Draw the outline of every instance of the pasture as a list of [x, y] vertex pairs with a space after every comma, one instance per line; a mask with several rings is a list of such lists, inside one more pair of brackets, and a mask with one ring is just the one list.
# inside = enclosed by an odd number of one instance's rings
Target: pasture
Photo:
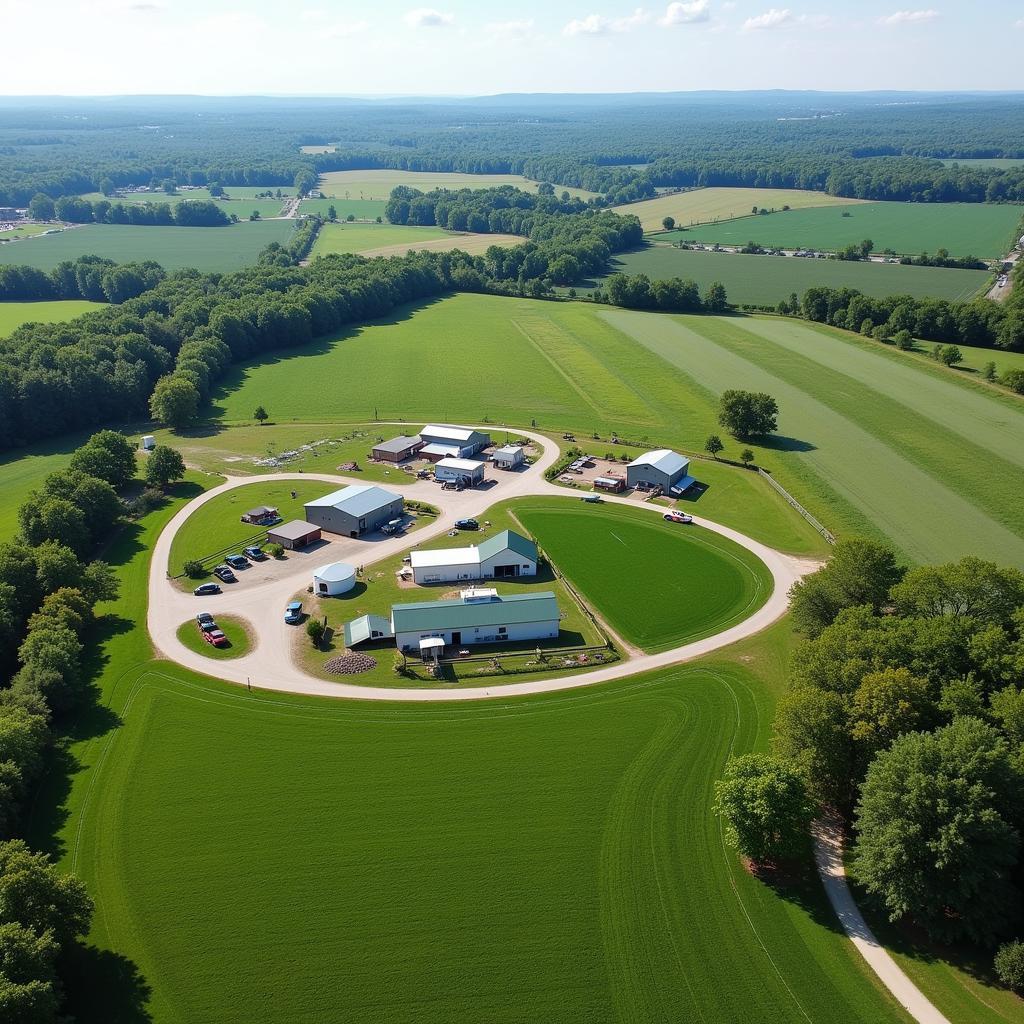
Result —
[[358, 220], [374, 220], [379, 216], [383, 218], [387, 204], [385, 200], [373, 200], [330, 198], [328, 199], [304, 199], [300, 202], [299, 215], [312, 215], [316, 214], [326, 219], [330, 208], [334, 207], [338, 220], [344, 221], [350, 213]]
[[280, 187], [282, 198], [255, 198], [268, 191], [277, 193], [278, 187], [239, 186], [226, 188], [224, 197], [212, 197], [206, 188], [183, 189], [169, 195], [161, 191], [153, 192], [130, 192], [120, 196], [108, 197], [98, 192], [85, 194], [82, 198], [95, 202], [104, 201], [128, 204], [167, 203], [173, 206], [182, 201], [212, 200], [228, 215], [234, 214], [240, 220], [247, 220], [253, 211], [259, 211], [261, 218], [271, 218], [279, 216], [289, 196], [294, 196], [295, 190], [291, 187]]
[[296, 222], [289, 220], [269, 220], [241, 223], [224, 227], [181, 227], [159, 226], [87, 225], [0, 247], [0, 264], [21, 264], [51, 271], [59, 262], [90, 254], [121, 262], [154, 260], [170, 271], [192, 266], [202, 271], [231, 272], [254, 262], [259, 252], [271, 242], [285, 243], [293, 230]]
[[[536, 192], [539, 183], [516, 174], [470, 174], [451, 172], [432, 172], [385, 169], [331, 171], [321, 176], [319, 187], [323, 195], [342, 199], [387, 200], [394, 188], [401, 185], [415, 188], [424, 192], [442, 188], [451, 190], [491, 188], [509, 184], [528, 192]], [[556, 194], [561, 195], [563, 191], [585, 199], [594, 197], [598, 194], [586, 190], [555, 185]]]
[[384, 224], [327, 224], [321, 228], [309, 258], [338, 253], [357, 253], [387, 247], [401, 246], [403, 252], [408, 248], [416, 248], [422, 243], [449, 237], [447, 232], [439, 228]]
[[947, 166], [959, 165], [965, 167], [993, 168], [1002, 170], [1014, 168], [1024, 165], [1024, 158], [960, 158], [958, 159], [942, 159], [942, 163]]
[[812, 286], [850, 287], [877, 298], [898, 294], [954, 300], [968, 300], [980, 292], [991, 278], [989, 272], [904, 266], [870, 262], [855, 262], [675, 249], [667, 245], [650, 244], [641, 249], [613, 257], [612, 272], [645, 274], [653, 280], [677, 277], [695, 280], [703, 289], [716, 280], [724, 285], [730, 302], [737, 304], [773, 305], [793, 292], [800, 294]]
[[1024, 211], [1024, 207], [1007, 204], [864, 202], [841, 208], [799, 209], [762, 216], [748, 216], [735, 220], [659, 235], [660, 239], [739, 245], [753, 241], [766, 247], [801, 248], [835, 251], [864, 239], [872, 239], [876, 253], [889, 249], [902, 254], [936, 253], [942, 247], [953, 256], [974, 256], [984, 259], [997, 259], [1008, 251]]
[[60, 230], [60, 225], [56, 223], [19, 223], [15, 227], [0, 231], [0, 242], [15, 241], [36, 236], [47, 232]]
[[103, 308], [105, 304], [83, 300], [56, 300], [33, 302], [0, 302], [0, 338], [6, 337], [18, 327], [27, 323], [63, 323], [89, 312]]
[[732, 541], [699, 527], [670, 524], [651, 511], [610, 505], [587, 507], [571, 502], [538, 502], [525, 498], [514, 511], [548, 557], [623, 638], [648, 652], [670, 649], [722, 631], [748, 617], [769, 598], [772, 589], [771, 576], [762, 562]]
[[[769, 391], [781, 405], [779, 433], [752, 447], [757, 459], [833, 531], [889, 538], [909, 559], [939, 562], [971, 552], [1009, 564], [1024, 565], [1024, 510], [1014, 496], [1024, 491], [1024, 446], [1006, 440], [1024, 436], [1024, 409], [1018, 401], [908, 360], [900, 364], [911, 375], [898, 395], [891, 392], [892, 363], [883, 350], [857, 349], [858, 380], [833, 339], [801, 322], [755, 317], [664, 316], [576, 303], [559, 304], [467, 294], [408, 308], [385, 320], [348, 330], [333, 338], [232, 368], [213, 404], [212, 415], [225, 420], [246, 421], [257, 404], [272, 393], [276, 420], [364, 422], [376, 413], [383, 419], [530, 424], [553, 433], [569, 430], [600, 455], [613, 432], [642, 446], [667, 445], [698, 452], [710, 433], [724, 433], [716, 423], [718, 394], [735, 387]], [[720, 505], [711, 486], [694, 510], [762, 538], [752, 514], [739, 512], [735, 500]], [[359, 388], [312, 388], [317, 380], [359, 381]], [[416, 388], [402, 387], [380, 367], [401, 367], [402, 379], [416, 381]], [[509, 390], [503, 369], [511, 361], [517, 368], [517, 387]], [[742, 445], [725, 436], [728, 457], [736, 458]], [[590, 442], [592, 432], [607, 440]]]
[[749, 216], [753, 207], [781, 211], [784, 206], [792, 208], [850, 206], [860, 201], [807, 190], [711, 187], [662, 195], [655, 198], [612, 208], [617, 214], [638, 216], [645, 231], [661, 231], [663, 219], [667, 216], [673, 216], [679, 226], [707, 223]]

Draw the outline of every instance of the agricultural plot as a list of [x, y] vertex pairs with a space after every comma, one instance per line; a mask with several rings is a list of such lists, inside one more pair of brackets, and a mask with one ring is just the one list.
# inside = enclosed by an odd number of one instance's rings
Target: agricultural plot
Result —
[[400, 246], [403, 252], [409, 248], [418, 248], [422, 243], [450, 237], [446, 231], [438, 228], [383, 224], [325, 224], [320, 231], [311, 253], [311, 258], [338, 253], [359, 253], [382, 248]]
[[374, 220], [378, 217], [383, 218], [387, 204], [385, 200], [368, 200], [358, 199], [329, 198], [325, 199], [303, 199], [299, 206], [299, 215], [318, 215], [326, 219], [328, 217], [330, 208], [334, 208], [337, 219], [344, 221], [350, 214], [358, 220]]
[[997, 259], [1009, 251], [1024, 210], [1021, 206], [1005, 204], [865, 202], [841, 208], [801, 209], [699, 226], [687, 231], [676, 231], [660, 235], [658, 239], [739, 245], [752, 241], [767, 247], [798, 248], [837, 251], [849, 244], [871, 238], [877, 253], [887, 249], [906, 254], [933, 253], [943, 247], [953, 256], [971, 255], [984, 259]]
[[84, 314], [104, 307], [105, 304], [83, 300], [59, 300], [57, 301], [23, 302], [0, 302], [0, 338], [6, 337], [21, 325], [34, 322], [45, 323], [66, 322]]
[[0, 264], [25, 264], [49, 271], [62, 261], [90, 254], [122, 262], [154, 260], [170, 271], [192, 266], [202, 271], [231, 271], [254, 262], [259, 252], [271, 242], [285, 243], [295, 227], [291, 220], [268, 220], [242, 223], [224, 227], [191, 227], [87, 225], [0, 247]]
[[[536, 192], [539, 183], [516, 174], [468, 174], [452, 172], [427, 172], [386, 169], [331, 171], [321, 176], [319, 187], [322, 195], [345, 199], [387, 200], [395, 187], [402, 185], [425, 191], [442, 188], [450, 190], [488, 188], [511, 184], [525, 191]], [[564, 191], [582, 198], [592, 198], [598, 194], [585, 190], [555, 185], [556, 193], [560, 195]]]
[[677, 277], [694, 280], [703, 288], [716, 280], [724, 285], [731, 304], [773, 305], [793, 292], [800, 294], [812, 286], [849, 287], [878, 298], [896, 294], [966, 301], [980, 292], [991, 278], [989, 272], [787, 257], [682, 250], [668, 245], [654, 245], [614, 257], [611, 272], [645, 274], [653, 280]]
[[0, 242], [15, 241], [36, 236], [47, 232], [60, 230], [60, 226], [53, 223], [34, 223], [30, 224], [21, 224], [6, 230], [0, 230]]
[[294, 195], [294, 188], [281, 188], [282, 198], [255, 198], [269, 190], [276, 193], [277, 188], [244, 186], [226, 189], [223, 197], [212, 197], [206, 187], [179, 191], [171, 195], [162, 192], [128, 193], [122, 196], [108, 197], [99, 192], [86, 194], [82, 197], [92, 202], [107, 201], [128, 204], [167, 203], [173, 206], [182, 201], [212, 200], [229, 216], [233, 214], [240, 220], [247, 220], [254, 211], [259, 212], [261, 218], [274, 218], [280, 215], [288, 197]]
[[661, 231], [663, 219], [671, 215], [680, 226], [706, 223], [749, 216], [753, 207], [781, 211], [785, 205], [791, 208], [847, 206], [857, 204], [858, 200], [832, 196], [827, 193], [803, 190], [712, 187], [663, 195], [656, 198], [615, 207], [615, 213], [638, 216], [645, 231]]
[[514, 510], [544, 552], [623, 638], [649, 652], [668, 649], [717, 633], [750, 616], [771, 594], [771, 577], [766, 567], [747, 551], [723, 537], [697, 527], [689, 528], [667, 523], [649, 511], [616, 506], [582, 507], [571, 502], [519, 503]]

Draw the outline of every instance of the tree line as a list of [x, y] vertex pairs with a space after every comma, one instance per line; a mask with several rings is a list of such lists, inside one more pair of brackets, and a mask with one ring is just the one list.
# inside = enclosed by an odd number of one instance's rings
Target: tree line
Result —
[[230, 216], [216, 203], [210, 200], [182, 200], [176, 204], [162, 203], [125, 203], [106, 199], [90, 201], [79, 196], [61, 196], [55, 201], [43, 193], [37, 193], [28, 205], [29, 216], [36, 220], [45, 221], [55, 220], [79, 224], [92, 223], [126, 225], [207, 227], [226, 226], [238, 220], [234, 214]]
[[118, 264], [111, 260], [95, 256], [83, 256], [73, 260], [63, 261], [49, 272], [28, 266], [18, 265], [0, 265], [0, 301], [31, 301], [65, 299], [83, 299], [100, 302], [120, 303], [137, 296], [154, 287], [166, 276], [160, 265], [152, 261], [138, 263]]
[[990, 949], [1021, 934], [1024, 881], [1021, 838], [1024, 816], [1024, 573], [972, 557], [940, 566], [903, 567], [887, 546], [861, 540], [839, 541], [827, 567], [793, 587], [791, 613], [803, 638], [794, 653], [789, 691], [778, 704], [772, 753], [731, 764], [717, 798], [734, 842], [749, 856], [768, 862], [806, 855], [806, 827], [823, 808], [845, 816], [854, 833], [850, 870], [876, 908], [894, 921], [911, 922], [941, 944], [964, 942]]

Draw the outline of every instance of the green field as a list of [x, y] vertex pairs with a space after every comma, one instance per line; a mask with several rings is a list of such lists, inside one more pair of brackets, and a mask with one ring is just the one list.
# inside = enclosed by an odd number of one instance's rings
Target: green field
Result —
[[703, 288], [716, 280], [724, 284], [730, 302], [736, 304], [773, 305], [793, 292], [800, 294], [811, 286], [850, 287], [877, 298], [898, 294], [959, 300], [971, 299], [993, 276], [988, 272], [787, 257], [760, 256], [687, 250], [657, 244], [612, 258], [611, 273], [645, 274], [653, 280], [677, 277], [694, 280]]
[[91, 254], [121, 262], [154, 260], [170, 271], [191, 266], [203, 271], [231, 271], [254, 262], [260, 250], [270, 243], [287, 241], [296, 223], [290, 220], [268, 220], [254, 223], [245, 222], [225, 227], [191, 227], [88, 225], [0, 247], [0, 264], [24, 264], [50, 271], [61, 261]]
[[548, 557], [623, 638], [649, 652], [669, 649], [717, 633], [750, 616], [771, 595], [771, 577], [766, 567], [746, 550], [713, 532], [668, 523], [650, 512], [617, 506], [583, 507], [575, 503], [534, 502], [527, 500], [516, 505], [515, 512]]
[[320, 231], [311, 253], [311, 258], [336, 253], [356, 253], [385, 246], [404, 245], [414, 246], [418, 243], [451, 237], [448, 232], [438, 228], [383, 224], [325, 224]]
[[338, 220], [345, 220], [350, 213], [358, 220], [375, 220], [376, 216], [384, 217], [386, 205], [386, 200], [373, 200], [334, 198], [324, 198], [322, 199], [303, 199], [299, 208], [300, 215], [309, 215], [318, 214], [324, 218], [328, 216], [329, 209], [333, 206]]
[[60, 229], [59, 226], [51, 223], [34, 223], [30, 224], [22, 224], [10, 229], [0, 231], [0, 241], [4, 242], [31, 237], [51, 231], [56, 231]]
[[618, 214], [638, 216], [645, 231], [662, 230], [663, 217], [672, 216], [680, 226], [707, 223], [747, 216], [754, 207], [781, 211], [785, 205], [793, 209], [846, 206], [856, 204], [858, 200], [832, 196], [826, 193], [806, 190], [712, 187], [662, 195], [655, 198], [613, 208]]
[[942, 163], [948, 166], [959, 165], [965, 167], [979, 167], [984, 168], [1007, 169], [1018, 167], [1024, 164], [1024, 158], [963, 158], [959, 159], [943, 159]]
[[83, 300], [58, 300], [56, 301], [24, 302], [0, 302], [0, 338], [6, 337], [22, 324], [35, 322], [44, 323], [63, 323], [89, 312], [103, 308], [105, 304]]
[[[323, 196], [354, 200], [387, 200], [395, 187], [402, 185], [425, 191], [437, 189], [479, 189], [510, 185], [532, 193], [537, 190], [538, 182], [513, 174], [468, 174], [453, 172], [427, 172], [386, 169], [331, 171], [321, 176], [319, 187]], [[586, 190], [555, 185], [556, 194], [561, 195], [563, 191], [584, 198], [592, 198], [598, 194]]]
[[802, 209], [703, 225], [687, 231], [674, 231], [658, 235], [659, 239], [739, 245], [752, 241], [767, 247], [802, 248], [835, 251], [864, 239], [872, 239], [876, 253], [889, 249], [898, 253], [919, 254], [945, 248], [953, 256], [971, 255], [984, 259], [998, 259], [1009, 250], [1024, 212], [1023, 206], [1004, 204], [870, 202], [840, 208]]
[[207, 657], [213, 661], [233, 659], [248, 653], [251, 647], [251, 639], [244, 621], [231, 616], [217, 615], [216, 620], [218, 626], [228, 639], [227, 645], [218, 647], [206, 641], [195, 620], [191, 619], [182, 624], [177, 631], [177, 637], [186, 647]]

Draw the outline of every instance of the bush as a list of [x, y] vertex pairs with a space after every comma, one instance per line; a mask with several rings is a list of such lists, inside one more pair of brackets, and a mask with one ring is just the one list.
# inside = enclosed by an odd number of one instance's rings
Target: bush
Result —
[[306, 632], [314, 647], [318, 647], [322, 641], [326, 628], [324, 624], [320, 619], [314, 618], [310, 618], [306, 624]]
[[276, 559], [284, 556], [284, 550], [283, 546], [277, 543], [271, 543], [264, 546], [263, 549], [267, 555]]
[[191, 559], [184, 562], [183, 570], [186, 575], [192, 578], [199, 578], [207, 574], [201, 561], [195, 559]]
[[1001, 382], [1017, 394], [1024, 394], [1024, 370], [1012, 370], [1003, 374]]
[[994, 965], [996, 974], [1002, 984], [1015, 991], [1024, 990], [1024, 944], [1019, 940], [1005, 943], [999, 947], [994, 960]]

